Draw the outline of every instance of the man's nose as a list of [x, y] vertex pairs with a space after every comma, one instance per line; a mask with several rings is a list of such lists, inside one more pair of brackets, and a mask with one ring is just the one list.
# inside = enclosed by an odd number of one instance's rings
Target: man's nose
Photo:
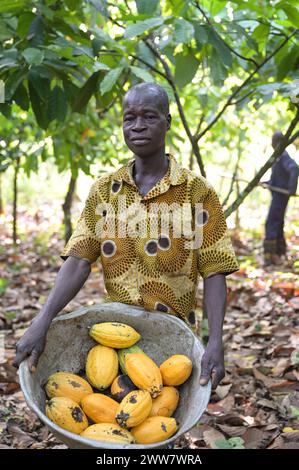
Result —
[[146, 128], [144, 119], [142, 117], [138, 116], [135, 121], [135, 123], [133, 127], [133, 130], [138, 131], [136, 132], [144, 130]]

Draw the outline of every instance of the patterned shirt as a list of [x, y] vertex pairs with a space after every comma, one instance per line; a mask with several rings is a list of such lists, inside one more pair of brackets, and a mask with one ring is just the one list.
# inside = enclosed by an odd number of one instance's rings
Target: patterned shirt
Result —
[[[168, 171], [146, 194], [142, 196], [133, 178], [134, 158], [115, 172], [109, 173], [100, 178], [92, 185], [83, 210], [73, 233], [61, 254], [62, 259], [72, 256], [86, 259], [92, 263], [100, 257], [107, 294], [106, 301], [114, 301], [141, 306], [148, 310], [157, 310], [175, 315], [188, 322], [194, 315], [196, 290], [199, 276], [205, 278], [217, 273], [229, 274], [239, 269], [220, 202], [215, 191], [205, 178], [181, 166], [171, 154], [167, 154], [169, 160]], [[186, 229], [177, 232], [180, 221]], [[195, 234], [199, 235], [200, 243], [194, 243]], [[173, 217], [169, 217], [169, 207], [173, 208]], [[135, 211], [130, 209], [136, 204]]]

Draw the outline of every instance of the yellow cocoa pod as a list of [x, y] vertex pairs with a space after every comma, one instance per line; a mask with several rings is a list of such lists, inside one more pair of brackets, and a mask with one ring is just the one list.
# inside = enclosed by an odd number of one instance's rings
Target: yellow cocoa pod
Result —
[[92, 388], [89, 383], [78, 375], [67, 372], [58, 372], [51, 375], [48, 379], [47, 383], [45, 387], [46, 393], [49, 398], [58, 397], [66, 397], [70, 398], [79, 404], [82, 398], [87, 395], [93, 393]]
[[88, 421], [86, 416], [82, 410], [77, 403], [73, 400], [69, 398], [65, 397], [55, 397], [46, 402], [46, 414], [49, 419], [62, 428], [76, 434], [82, 433], [88, 426]]
[[142, 423], [138, 426], [134, 427], [131, 431], [132, 434], [137, 443], [144, 444], [150, 444], [163, 441], [169, 438], [174, 435], [178, 428], [176, 420], [173, 418], [157, 416], [153, 416], [148, 418]]
[[129, 393], [134, 390], [136, 390], [136, 387], [131, 380], [127, 375], [120, 375], [116, 377], [111, 386], [111, 392], [112, 398], [118, 402], [121, 402], [125, 396]]
[[118, 357], [116, 352], [114, 349], [104, 346], [99, 345], [92, 348], [89, 352], [87, 357], [86, 368], [86, 374], [90, 383], [96, 388], [102, 391], [109, 387], [118, 374]]
[[171, 417], [177, 407], [179, 400], [179, 393], [176, 388], [169, 386], [171, 387], [163, 387], [161, 394], [153, 400], [152, 408], [149, 416], [160, 416]]
[[85, 414], [96, 423], [116, 423], [115, 416], [119, 405], [116, 401], [109, 397], [105, 395], [97, 393], [93, 393], [84, 397], [81, 402], [81, 406]]
[[123, 444], [130, 444], [134, 443], [134, 438], [130, 432], [120, 427], [119, 425], [115, 424], [99, 423], [101, 424], [95, 424], [90, 426], [84, 431], [81, 434], [82, 437], [108, 442]]
[[144, 421], [148, 417], [152, 407], [152, 400], [149, 392], [145, 390], [136, 390], [129, 393], [122, 401], [119, 406], [117, 410], [116, 416], [116, 420], [120, 426], [130, 428], [138, 425]]
[[135, 329], [128, 325], [122, 323], [112, 322], [106, 322], [93, 325], [90, 331], [90, 335], [94, 340], [103, 345], [106, 346], [119, 349], [123, 348], [127, 348], [135, 344], [140, 339], [140, 335]]
[[162, 376], [164, 385], [177, 386], [183, 384], [190, 376], [192, 372], [192, 362], [187, 356], [183, 355], [174, 355], [170, 357], [160, 365], [160, 369]]
[[156, 398], [161, 392], [163, 386], [161, 373], [158, 367], [155, 363], [150, 357], [143, 353], [133, 353], [131, 354], [127, 354], [125, 358], [125, 367], [128, 375], [134, 384], [139, 388], [143, 390], [147, 390], [151, 394], [152, 398]]

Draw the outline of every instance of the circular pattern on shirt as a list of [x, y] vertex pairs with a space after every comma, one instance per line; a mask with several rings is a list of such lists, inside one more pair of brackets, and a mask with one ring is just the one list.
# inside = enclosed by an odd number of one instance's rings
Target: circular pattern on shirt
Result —
[[130, 294], [127, 289], [126, 289], [117, 283], [112, 281], [107, 281], [106, 284], [106, 288], [109, 293], [109, 299], [111, 299], [111, 301], [121, 302], [129, 304], [132, 304], [132, 300]]
[[188, 315], [188, 319], [191, 325], [195, 325], [196, 321], [196, 315], [194, 310], [191, 310]]
[[84, 239], [74, 243], [69, 251], [67, 256], [73, 256], [71, 255], [81, 258], [86, 258], [91, 261], [94, 262], [100, 256], [101, 250], [101, 245], [99, 241], [91, 237], [85, 237]]
[[170, 312], [170, 308], [165, 304], [161, 302], [156, 302], [154, 308], [156, 310], [161, 312], [168, 313]]
[[200, 273], [204, 278], [206, 275], [210, 275], [210, 273], [218, 273], [232, 272], [237, 269], [235, 257], [229, 252], [224, 252], [222, 249], [219, 253], [215, 250], [199, 250], [198, 259], [198, 265], [199, 267], [203, 266], [203, 269], [200, 269]]
[[208, 223], [204, 226], [203, 235], [203, 239], [201, 247], [201, 250], [207, 248], [211, 247], [222, 238], [225, 234], [227, 227], [225, 219], [221, 205], [218, 197], [216, 193], [213, 189], [209, 189], [209, 192], [204, 201], [204, 208], [209, 214], [209, 218]]
[[158, 245], [157, 240], [151, 239], [146, 242], [144, 248], [146, 254], [150, 256], [155, 256], [157, 252]]
[[162, 250], [168, 250], [170, 248], [171, 244], [171, 240], [169, 236], [164, 234], [161, 234], [158, 238], [158, 247]]
[[139, 290], [142, 297], [144, 301], [146, 306], [154, 311], [158, 297], [160, 303], [166, 305], [171, 305], [173, 306], [176, 301], [175, 295], [171, 288], [165, 283], [153, 280], [150, 280], [141, 285]]
[[172, 238], [170, 247], [166, 250], [162, 250], [158, 253], [157, 260], [157, 270], [163, 273], [175, 272], [180, 271], [188, 259], [189, 251], [185, 246], [186, 240], [183, 238]]
[[209, 212], [206, 210], [201, 210], [197, 212], [195, 218], [195, 222], [197, 227], [202, 227], [207, 224], [207, 223], [209, 219]]
[[[129, 237], [125, 238], [120, 238], [116, 237], [112, 240], [109, 239], [102, 241], [102, 253], [103, 251], [103, 246], [108, 242], [113, 242], [112, 245], [108, 244], [106, 254], [101, 257], [103, 267], [105, 279], [109, 279], [116, 278], [124, 274], [131, 266], [134, 263], [136, 254], [135, 255], [135, 250], [134, 239]], [[114, 243], [116, 246], [116, 250], [112, 253], [112, 246]]]
[[116, 180], [112, 180], [111, 189], [112, 193], [115, 194], [120, 191], [122, 184], [122, 182]]
[[117, 248], [116, 243], [112, 240], [105, 240], [102, 244], [102, 255], [106, 257], [110, 257], [115, 255]]

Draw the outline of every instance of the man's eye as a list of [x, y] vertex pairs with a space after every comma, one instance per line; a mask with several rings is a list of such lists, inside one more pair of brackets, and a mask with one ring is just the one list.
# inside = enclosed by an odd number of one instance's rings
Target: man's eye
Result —
[[149, 119], [153, 119], [156, 117], [153, 115], [147, 115], [146, 118]]

